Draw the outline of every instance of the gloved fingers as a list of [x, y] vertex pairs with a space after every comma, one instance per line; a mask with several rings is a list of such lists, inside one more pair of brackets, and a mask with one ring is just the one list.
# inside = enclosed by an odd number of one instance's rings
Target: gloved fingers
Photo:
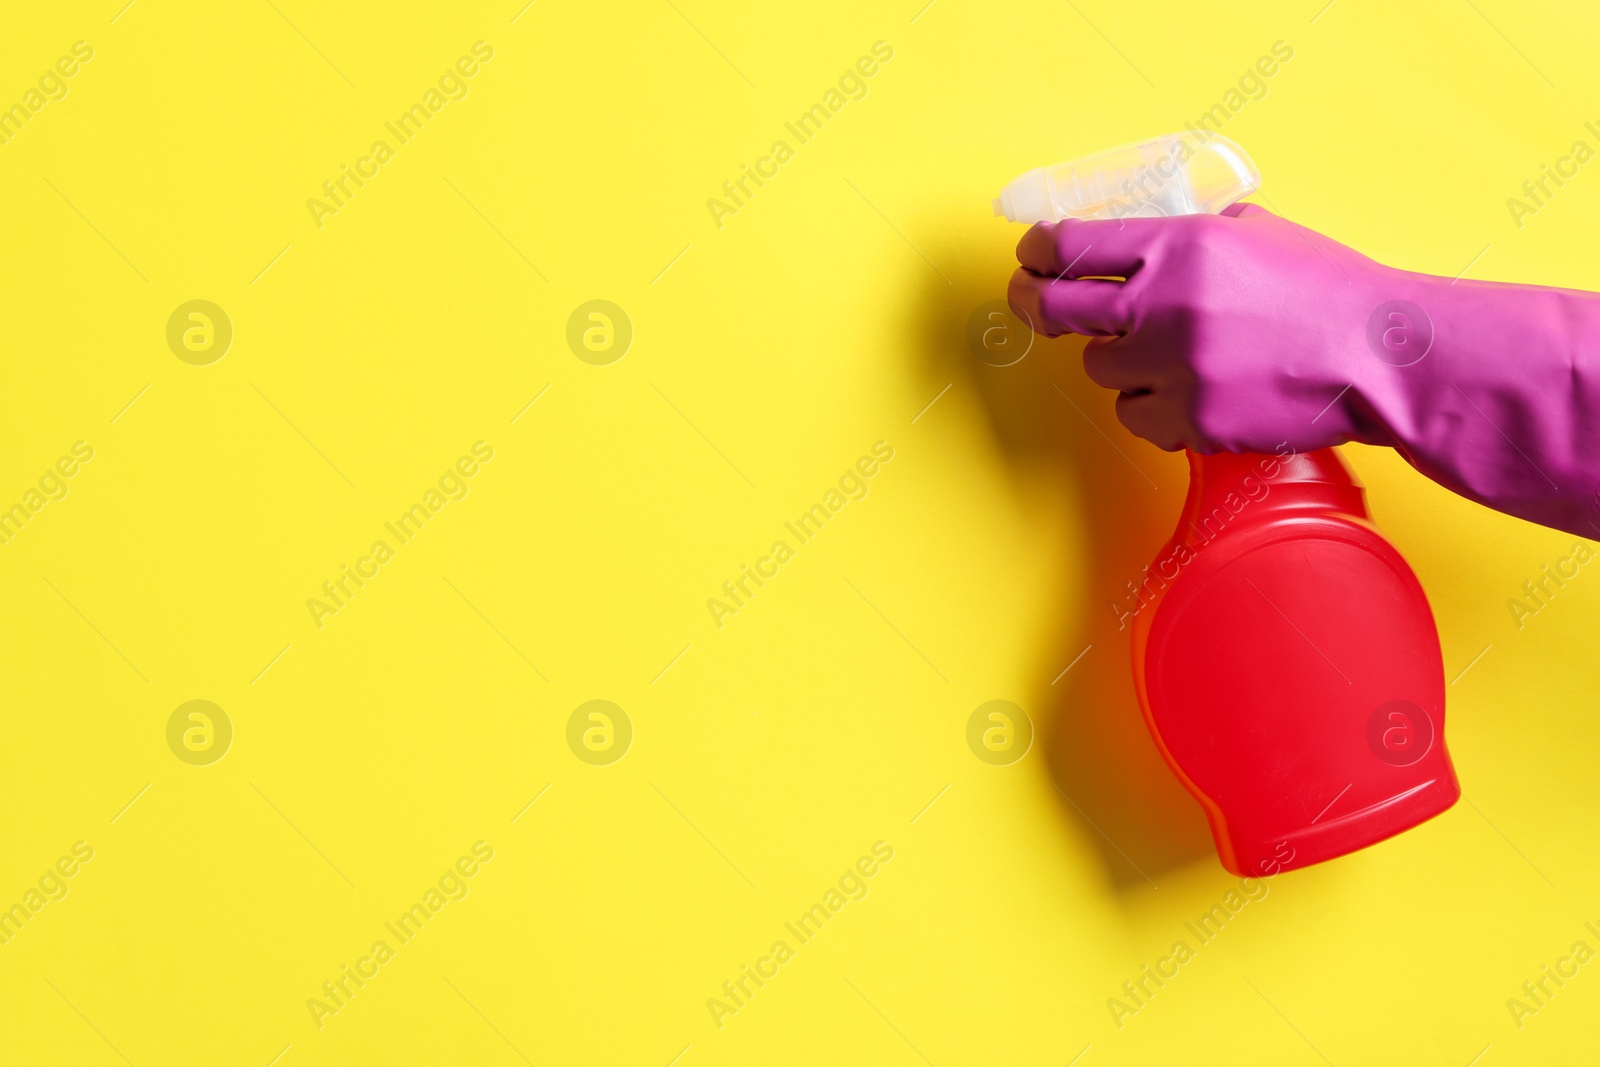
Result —
[[1118, 396], [1115, 406], [1118, 419], [1129, 431], [1166, 451], [1175, 451], [1193, 442], [1187, 440], [1187, 421], [1175, 396], [1159, 390], [1140, 394], [1124, 392]]
[[1161, 220], [1067, 220], [1059, 223], [1045, 222], [1032, 226], [1018, 244], [1017, 257], [1022, 266], [1039, 274], [1072, 278], [1101, 277], [1130, 277], [1143, 265], [1149, 230], [1140, 224]]
[[1083, 354], [1084, 369], [1088, 378], [1098, 386], [1126, 393], [1147, 393], [1157, 388], [1163, 377], [1151, 353], [1130, 346], [1120, 339], [1095, 339], [1086, 344]]
[[1113, 336], [1126, 332], [1130, 324], [1126, 301], [1122, 292], [1122, 283], [1102, 280], [1070, 280], [1042, 277], [1024, 269], [1013, 274], [1008, 291], [1008, 300], [1013, 310], [1028, 321], [1034, 330], [1047, 336], [1071, 333], [1095, 337]]
[[1263, 207], [1252, 203], [1238, 202], [1224, 209], [1220, 213], [1223, 217], [1248, 219], [1261, 217], [1270, 218], [1278, 218], [1275, 214]]

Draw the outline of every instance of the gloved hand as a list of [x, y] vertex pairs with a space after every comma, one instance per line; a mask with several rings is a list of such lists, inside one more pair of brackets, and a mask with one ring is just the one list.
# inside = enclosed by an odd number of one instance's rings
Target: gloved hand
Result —
[[1600, 530], [1600, 295], [1565, 289], [1448, 279], [1392, 269], [1255, 205], [1238, 204], [1219, 214], [1037, 224], [1017, 246], [1021, 268], [1010, 281], [1009, 302], [1039, 333], [1089, 335], [1083, 361], [1090, 380], [1117, 391], [1116, 415], [1129, 430], [1165, 449], [1273, 453], [1286, 443], [1301, 453], [1351, 440], [1394, 447], [1417, 469], [1447, 488], [1500, 511], [1589, 538]]

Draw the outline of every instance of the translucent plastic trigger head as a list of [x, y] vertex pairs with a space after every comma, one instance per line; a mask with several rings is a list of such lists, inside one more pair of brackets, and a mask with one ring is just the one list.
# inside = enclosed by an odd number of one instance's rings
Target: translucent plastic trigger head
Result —
[[1030, 223], [1068, 219], [1107, 219], [1217, 213], [1260, 187], [1260, 173], [1240, 145], [1223, 136], [1184, 131], [1110, 149], [1072, 161], [1030, 170], [1012, 181], [993, 202], [994, 213], [1014, 222]]

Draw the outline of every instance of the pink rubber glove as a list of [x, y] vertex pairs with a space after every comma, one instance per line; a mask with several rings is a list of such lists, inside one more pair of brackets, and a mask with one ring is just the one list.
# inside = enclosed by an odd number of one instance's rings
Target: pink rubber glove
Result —
[[1049, 337], [1069, 332], [1095, 337], [1084, 349], [1085, 370], [1094, 383], [1120, 391], [1115, 410], [1124, 427], [1164, 449], [1273, 453], [1285, 442], [1301, 453], [1351, 440], [1394, 447], [1419, 471], [1457, 493], [1506, 513], [1585, 537], [1600, 534], [1600, 294], [1554, 288], [1448, 279], [1392, 269], [1255, 205], [1240, 204], [1219, 215], [1037, 224], [1022, 239], [1008, 297], [1013, 309]]

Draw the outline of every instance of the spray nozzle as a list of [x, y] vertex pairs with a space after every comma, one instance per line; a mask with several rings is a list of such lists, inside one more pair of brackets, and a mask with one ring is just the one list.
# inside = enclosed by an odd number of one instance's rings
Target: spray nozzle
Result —
[[1031, 170], [1013, 180], [993, 202], [994, 214], [1015, 222], [1031, 223], [1067, 219], [1106, 219], [1216, 213], [1260, 187], [1260, 173], [1241, 147], [1224, 136], [1180, 132], [1099, 152], [1076, 160]]

